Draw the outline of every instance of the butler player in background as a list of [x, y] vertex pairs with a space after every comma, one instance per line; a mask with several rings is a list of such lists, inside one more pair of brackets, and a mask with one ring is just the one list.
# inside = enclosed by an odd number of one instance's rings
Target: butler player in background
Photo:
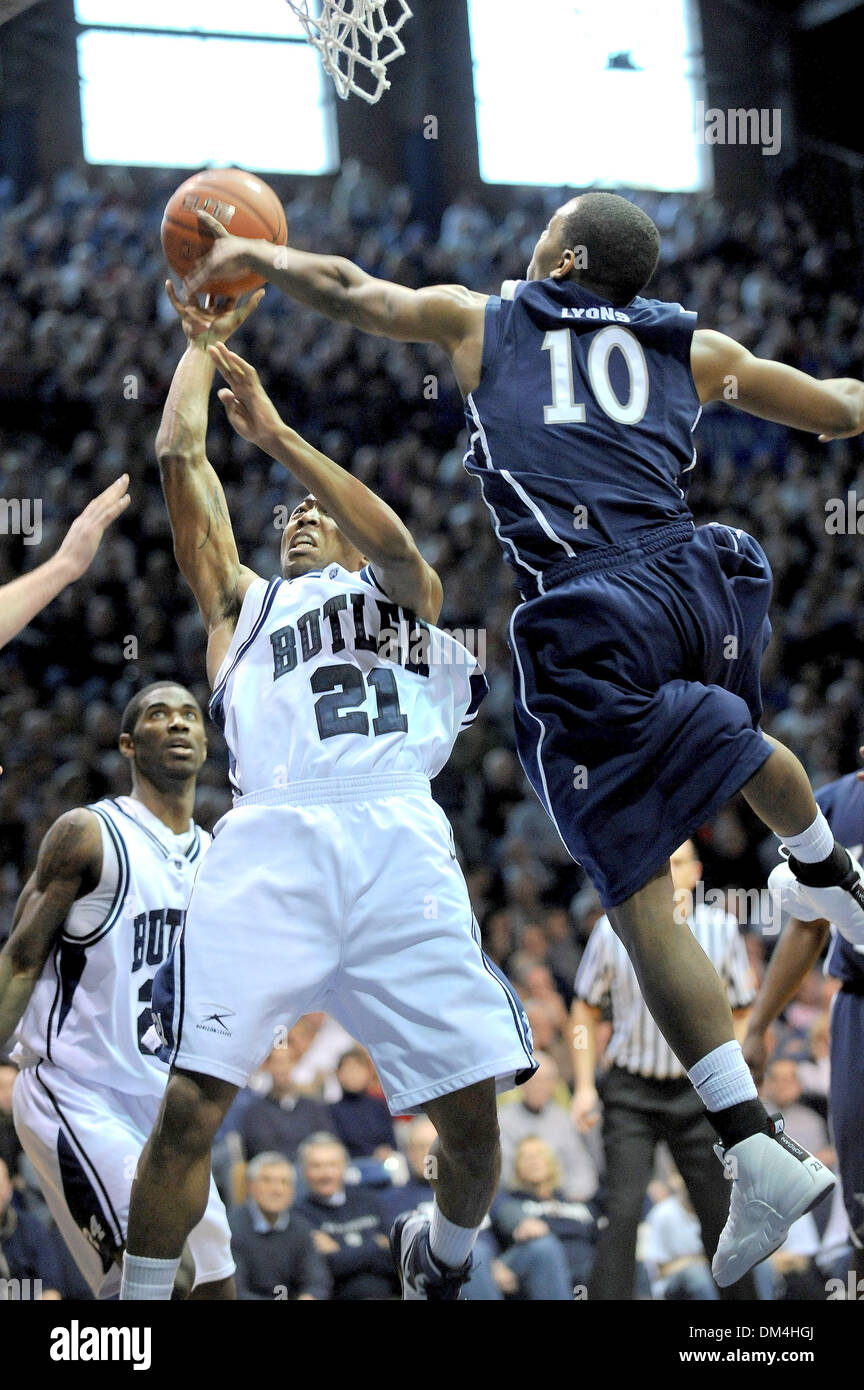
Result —
[[212, 277], [251, 268], [307, 306], [381, 336], [436, 344], [448, 353], [464, 396], [471, 441], [465, 465], [478, 478], [504, 553], [523, 596], [509, 629], [515, 668], [517, 738], [522, 765], [573, 857], [583, 863], [632, 959], [648, 1007], [709, 1112], [734, 1179], [729, 1216], [712, 1265], [717, 1284], [728, 1286], [780, 1245], [790, 1224], [832, 1190], [833, 1176], [768, 1118], [734, 1035], [731, 1011], [718, 975], [684, 923], [676, 921], [668, 856], [738, 791], [788, 848], [793, 872], [816, 896], [839, 884], [846, 895], [845, 913], [864, 931], [864, 875], [833, 835], [796, 757], [761, 732], [760, 658], [769, 633], [770, 570], [763, 550], [750, 536], [722, 525], [695, 528], [679, 481], [694, 464], [692, 432], [704, 403], [723, 399], [753, 414], [832, 439], [864, 431], [864, 384], [850, 379], [819, 381], [790, 367], [758, 359], [723, 333], [696, 329], [696, 316], [679, 306], [641, 297], [659, 259], [660, 234], [648, 215], [617, 194], [588, 193], [559, 208], [538, 240], [526, 276], [489, 297], [455, 285], [414, 290], [376, 279], [349, 261], [232, 237], [213, 218], [198, 214], [216, 241], [184, 283], [193, 292]]
[[[236, 803], [219, 824], [191, 900], [186, 927], [154, 987], [154, 1019], [173, 1067], [163, 1108], [139, 1167], [133, 1195], [121, 1298], [143, 1300], [168, 1298], [184, 1240], [204, 1208], [211, 1141], [237, 1090], [272, 1048], [275, 1030], [307, 1012], [326, 1010], [369, 1049], [392, 1113], [425, 1111], [437, 1129], [432, 1216], [400, 1215], [390, 1237], [406, 1300], [455, 1300], [470, 1268], [472, 1247], [497, 1187], [500, 1167], [496, 1096], [536, 1070], [527, 1020], [513, 989], [485, 956], [446, 818], [428, 784], [445, 763], [460, 729], [472, 722], [487, 685], [474, 657], [436, 624], [442, 604], [442, 586], [401, 521], [370, 490], [283, 425], [252, 368], [223, 345], [259, 297], [213, 320], [195, 307], [178, 304], [188, 341], [166, 401], [157, 447], [178, 562], [195, 595], [208, 631], [207, 670], [212, 687], [211, 714], [224, 727]], [[281, 543], [282, 576], [266, 581], [241, 564], [219, 480], [206, 457], [205, 441], [214, 363], [228, 384], [219, 392], [233, 428], [287, 468], [308, 493], [290, 515]]]
[[[10, 938], [0, 955], [0, 1050], [15, 1031], [18, 1042], [12, 1058], [21, 1069], [13, 1088], [13, 1118], [18, 1136], [38, 1175], [47, 1205], [95, 1297], [117, 1295], [134, 1166], [157, 1114], [168, 1071], [140, 1041], [150, 1022], [152, 979], [182, 925], [191, 887], [210, 837], [192, 821], [197, 775], [207, 753], [202, 712], [188, 689], [165, 680], [147, 687], [133, 697], [123, 714], [119, 747], [132, 772], [132, 793], [66, 812], [43, 839], [35, 870], [19, 897]], [[195, 1269], [193, 1299], [233, 1297], [233, 1263], [226, 1213], [210, 1178], [205, 1212], [188, 1241]]]

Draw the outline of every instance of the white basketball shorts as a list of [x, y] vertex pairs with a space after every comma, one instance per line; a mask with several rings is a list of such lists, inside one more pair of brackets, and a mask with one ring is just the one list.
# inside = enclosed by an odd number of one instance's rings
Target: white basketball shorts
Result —
[[158, 1054], [180, 1069], [212, 1075], [241, 1087], [301, 1014], [321, 1010], [333, 1016], [370, 1051], [392, 1114], [417, 1112], [428, 1101], [490, 1077], [505, 1091], [535, 1071], [529, 1022], [512, 987], [484, 954], [446, 816], [430, 796], [428, 780], [415, 774], [295, 783], [243, 797], [219, 823], [194, 885], [183, 933], [154, 981], [153, 1018], [164, 1045]]
[[[125, 1245], [131, 1188], [139, 1155], [153, 1128], [161, 1102], [161, 1095], [128, 1095], [110, 1088], [78, 1082], [70, 1073], [44, 1062], [20, 1072], [13, 1086], [13, 1116], [18, 1137], [37, 1174], [47, 1204], [65, 1242], [95, 1297], [105, 1299], [119, 1292], [121, 1271], [117, 1261]], [[212, 1178], [206, 1214], [187, 1239], [195, 1267], [194, 1286], [227, 1278], [235, 1269], [226, 1214]]]

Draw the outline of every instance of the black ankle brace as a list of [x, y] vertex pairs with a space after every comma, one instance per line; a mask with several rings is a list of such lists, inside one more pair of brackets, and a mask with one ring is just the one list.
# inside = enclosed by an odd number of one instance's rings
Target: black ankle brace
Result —
[[846, 889], [858, 880], [847, 850], [836, 841], [832, 852], [827, 858], [817, 862], [803, 862], [790, 854], [788, 861], [789, 866], [799, 882], [806, 886], [822, 888], [835, 886]]
[[706, 1115], [717, 1134], [724, 1149], [728, 1149], [739, 1142], [758, 1133], [767, 1133], [774, 1134], [774, 1125], [761, 1101], [757, 1099], [750, 1099], [714, 1112], [706, 1111]]

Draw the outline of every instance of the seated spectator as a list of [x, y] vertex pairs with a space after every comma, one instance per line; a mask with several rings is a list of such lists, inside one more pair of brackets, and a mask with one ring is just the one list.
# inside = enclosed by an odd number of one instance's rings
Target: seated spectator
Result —
[[237, 1131], [240, 1135], [247, 1161], [264, 1151], [277, 1151], [290, 1160], [294, 1159], [303, 1140], [326, 1127], [329, 1122], [329, 1108], [321, 1102], [299, 1094], [291, 1075], [296, 1061], [292, 1048], [276, 1047], [270, 1054], [262, 1070], [269, 1073], [272, 1085], [268, 1094], [251, 1099], [239, 1118]]
[[237, 1266], [237, 1293], [240, 1300], [272, 1300], [276, 1298], [301, 1301], [329, 1299], [332, 1281], [325, 1260], [316, 1247], [311, 1226], [304, 1218], [291, 1210], [296, 1190], [294, 1166], [277, 1152], [262, 1152], [247, 1167], [248, 1201], [230, 1213], [229, 1219], [232, 1235], [232, 1249]]
[[812, 1107], [823, 1118], [827, 1118], [827, 1101], [830, 1085], [830, 1013], [826, 1011], [819, 1015], [811, 1026], [809, 1034], [809, 1056], [798, 1064], [798, 1078], [802, 1088], [802, 1102]]
[[559, 1031], [554, 1013], [547, 1000], [528, 999], [523, 1000], [523, 1006], [531, 1028], [535, 1051], [540, 1050], [549, 1054], [555, 1062], [564, 1081], [571, 1087], [573, 1081], [572, 1054], [569, 1029], [563, 1036]]
[[342, 1054], [337, 1069], [337, 1077], [341, 1090], [341, 1098], [330, 1105], [330, 1128], [344, 1144], [351, 1158], [374, 1156], [380, 1158], [387, 1157], [395, 1148], [395, 1139], [391, 1117], [386, 1101], [369, 1093], [375, 1074], [368, 1052], [357, 1045]]
[[505, 1250], [500, 1259], [516, 1276], [522, 1296], [531, 1299], [572, 1299], [574, 1285], [586, 1287], [591, 1270], [598, 1231], [598, 1213], [584, 1202], [568, 1200], [561, 1191], [561, 1171], [555, 1153], [547, 1142], [535, 1136], [527, 1136], [517, 1145], [513, 1186], [497, 1196], [490, 1213], [494, 1232]]
[[821, 1245], [819, 1230], [813, 1213], [806, 1214], [793, 1223], [784, 1242], [765, 1262], [772, 1272], [774, 1281], [773, 1296], [777, 1301], [813, 1301], [825, 1299], [826, 1280], [817, 1263]]
[[[13, 1205], [13, 1189], [7, 1164], [0, 1158], [0, 1275], [3, 1279], [19, 1281], [18, 1294], [22, 1299], [60, 1300], [62, 1296], [60, 1289], [62, 1281], [58, 1259], [52, 1238], [35, 1216]], [[3, 1285], [4, 1293], [9, 1296], [8, 1285]]]
[[[770, 1114], [779, 1109], [783, 1114], [786, 1130], [795, 1136], [797, 1142], [814, 1154], [821, 1158], [828, 1146], [828, 1136], [825, 1122], [815, 1110], [801, 1102], [802, 1089], [798, 1074], [798, 1064], [792, 1058], [774, 1057], [767, 1065], [761, 1095]], [[827, 1154], [823, 1161], [828, 1162]]]
[[539, 1065], [537, 1072], [517, 1090], [518, 1100], [501, 1107], [499, 1113], [502, 1154], [502, 1179], [506, 1187], [515, 1183], [515, 1159], [518, 1143], [529, 1135], [544, 1139], [554, 1154], [561, 1170], [561, 1187], [567, 1199], [586, 1202], [595, 1196], [599, 1183], [599, 1164], [591, 1145], [597, 1145], [596, 1129], [587, 1136], [580, 1134], [572, 1124], [567, 1108], [553, 1097], [559, 1078], [559, 1072], [554, 1060], [543, 1052], [534, 1052]]
[[[400, 1136], [409, 1171], [408, 1183], [393, 1186], [379, 1193], [379, 1202], [389, 1225], [403, 1212], [418, 1210], [425, 1216], [432, 1216], [433, 1188], [430, 1180], [434, 1173], [434, 1154], [431, 1150], [437, 1135], [434, 1125], [424, 1116], [418, 1116], [402, 1129]], [[467, 1301], [498, 1301], [518, 1289], [518, 1281], [510, 1269], [498, 1259], [499, 1245], [492, 1232], [490, 1218], [485, 1216], [474, 1248], [472, 1269], [460, 1295]], [[542, 1261], [542, 1252], [538, 1252], [537, 1259]]]
[[652, 1206], [643, 1225], [640, 1255], [650, 1273], [652, 1297], [666, 1301], [715, 1300], [719, 1297], [702, 1244], [700, 1224], [695, 1214], [683, 1181], [676, 1172], [667, 1178], [668, 1194]]
[[313, 1239], [318, 1250], [325, 1258], [332, 1278], [334, 1301], [397, 1299], [400, 1290], [391, 1259], [386, 1221], [376, 1193], [364, 1188], [346, 1187], [347, 1153], [343, 1144], [330, 1133], [320, 1131], [304, 1141], [298, 1155], [307, 1192], [295, 1209], [313, 1226]]

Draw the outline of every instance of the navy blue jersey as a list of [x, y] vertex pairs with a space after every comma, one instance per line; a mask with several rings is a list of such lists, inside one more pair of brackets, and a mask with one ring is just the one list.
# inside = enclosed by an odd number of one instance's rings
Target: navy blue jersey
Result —
[[[859, 858], [864, 840], [864, 783], [858, 781], [856, 773], [850, 773], [819, 789], [815, 794], [815, 799], [823, 812], [836, 839]], [[829, 974], [843, 981], [859, 984], [864, 983], [864, 956], [834, 930], [828, 955], [826, 968]]]
[[624, 545], [659, 528], [690, 520], [682, 484], [695, 460], [692, 432], [701, 410], [689, 363], [696, 315], [675, 304], [638, 297], [620, 310], [575, 283], [549, 280], [508, 282], [486, 303], [481, 382], [465, 403], [471, 440], [464, 466], [478, 477], [502, 547], [524, 591], [543, 592], [541, 573], [560, 561], [611, 545]]

